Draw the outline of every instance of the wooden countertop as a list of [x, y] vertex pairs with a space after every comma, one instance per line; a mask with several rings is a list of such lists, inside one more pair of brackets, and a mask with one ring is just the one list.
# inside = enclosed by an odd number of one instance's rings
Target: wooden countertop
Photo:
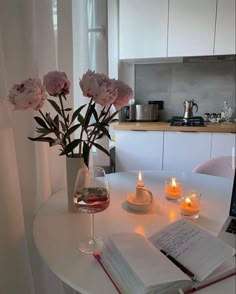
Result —
[[126, 130], [147, 131], [171, 131], [192, 132], [210, 132], [231, 133], [236, 133], [236, 124], [235, 122], [231, 124], [217, 123], [207, 123], [206, 126], [202, 127], [196, 127], [174, 126], [170, 126], [170, 124], [166, 122], [118, 122], [120, 123], [116, 123], [112, 124], [112, 128], [115, 130]]

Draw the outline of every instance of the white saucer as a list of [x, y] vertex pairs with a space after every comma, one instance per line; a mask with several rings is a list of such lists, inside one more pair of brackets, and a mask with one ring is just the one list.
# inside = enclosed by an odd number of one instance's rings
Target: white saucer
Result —
[[150, 202], [150, 198], [147, 197], [147, 201], [145, 202], [137, 202], [135, 198], [137, 196], [133, 193], [126, 196], [126, 202], [129, 208], [132, 210], [140, 212], [145, 212], [151, 210], [153, 206], [153, 202], [154, 201]]

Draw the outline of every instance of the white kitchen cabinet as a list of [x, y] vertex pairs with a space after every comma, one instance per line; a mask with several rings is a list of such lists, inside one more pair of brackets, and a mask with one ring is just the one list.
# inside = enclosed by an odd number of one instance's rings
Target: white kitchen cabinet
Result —
[[228, 156], [234, 155], [235, 157], [235, 150], [236, 138], [236, 134], [234, 133], [213, 133], [212, 136], [212, 144], [211, 157], [226, 156], [230, 155]]
[[115, 146], [116, 150], [116, 172], [122, 171], [137, 170], [149, 170], [162, 169], [163, 140], [163, 131], [125, 131], [121, 130], [115, 132], [116, 142]]
[[195, 166], [200, 163], [210, 158], [211, 148], [211, 141], [212, 133], [190, 132], [164, 132], [163, 165], [163, 170], [184, 171], [192, 171]]
[[218, 0], [217, 11], [216, 25], [215, 44], [214, 54], [216, 55], [231, 54], [235, 54], [235, 0]]
[[119, 58], [122, 59], [145, 58], [156, 57], [167, 57], [167, 35], [168, 13], [168, 1], [164, 0], [145, 0], [147, 1], [139, 0], [119, 0]]
[[213, 55], [215, 29], [216, 11], [216, 0], [170, 0], [169, 9], [169, 20], [168, 43], [168, 56], [188, 56], [209, 55]]

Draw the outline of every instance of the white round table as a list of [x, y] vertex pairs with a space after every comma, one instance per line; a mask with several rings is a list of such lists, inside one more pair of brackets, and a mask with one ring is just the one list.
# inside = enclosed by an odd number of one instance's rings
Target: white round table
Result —
[[[166, 178], [175, 176], [183, 181], [183, 186], [187, 188], [191, 188], [199, 190], [202, 194], [200, 218], [194, 221], [198, 224], [216, 235], [228, 214], [232, 189], [232, 181], [227, 179], [216, 177], [196, 174], [158, 171], [142, 171], [144, 185], [151, 190], [154, 196], [156, 205], [153, 210], [147, 213], [136, 213], [128, 210], [125, 200], [128, 193], [135, 193], [136, 186], [138, 179], [138, 172], [130, 172], [109, 174], [108, 177], [110, 188], [110, 194], [111, 202], [108, 209], [95, 215], [95, 234], [105, 236], [112, 232], [136, 231], [145, 235], [148, 237], [169, 223], [174, 221], [181, 217], [179, 210], [179, 204], [166, 200], [164, 192]], [[37, 213], [34, 222], [34, 239], [40, 255], [44, 261], [52, 271], [56, 275], [64, 282], [77, 291], [81, 293], [100, 294], [108, 293], [109, 294], [117, 293], [115, 288], [92, 255], [83, 253], [78, 250], [78, 244], [79, 238], [89, 233], [90, 223], [90, 219], [89, 215], [78, 213], [69, 213], [67, 209], [67, 200], [66, 191], [60, 191], [49, 198], [41, 207]], [[211, 286], [200, 291], [197, 293], [235, 293], [235, 279], [233, 277]]]

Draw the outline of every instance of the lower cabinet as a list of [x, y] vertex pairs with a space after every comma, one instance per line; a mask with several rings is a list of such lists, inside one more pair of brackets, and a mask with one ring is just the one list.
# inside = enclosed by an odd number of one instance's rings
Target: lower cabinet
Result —
[[184, 171], [191, 171], [198, 164], [210, 158], [211, 150], [211, 139], [212, 133], [188, 132], [164, 132], [163, 165], [163, 170]]
[[116, 131], [115, 138], [116, 136], [116, 172], [122, 171], [137, 170], [153, 170], [157, 169], [162, 170], [163, 139], [163, 131], [121, 131]]
[[235, 156], [235, 151], [236, 137], [236, 133], [213, 133], [212, 136], [212, 144], [211, 157], [226, 156], [231, 155]]
[[158, 169], [178, 171], [192, 171], [196, 165], [207, 160], [212, 157], [222, 156], [235, 154], [236, 134], [232, 133], [190, 132], [156, 131], [130, 131], [118, 130], [115, 132], [116, 142], [115, 149], [116, 147], [116, 171], [141, 170], [151, 170]]

